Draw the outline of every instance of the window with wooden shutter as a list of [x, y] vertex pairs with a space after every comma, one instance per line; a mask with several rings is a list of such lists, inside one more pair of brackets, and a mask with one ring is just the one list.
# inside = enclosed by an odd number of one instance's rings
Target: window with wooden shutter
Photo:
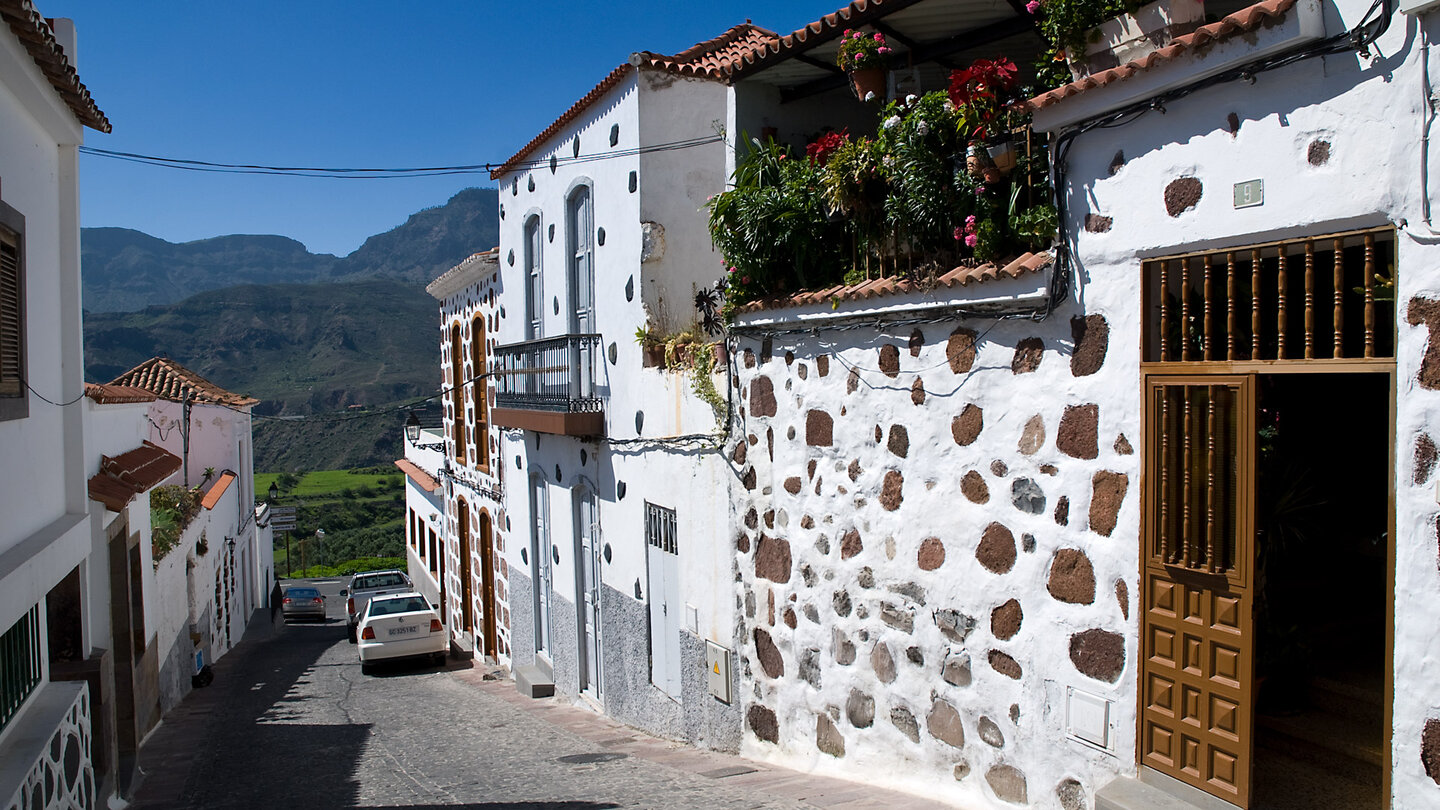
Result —
[[22, 245], [23, 219], [12, 209], [0, 203], [0, 419], [20, 418], [26, 415], [25, 364], [24, 268]]

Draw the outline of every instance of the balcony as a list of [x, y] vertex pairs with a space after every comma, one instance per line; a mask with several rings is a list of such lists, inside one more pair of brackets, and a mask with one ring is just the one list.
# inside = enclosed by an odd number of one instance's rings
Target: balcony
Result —
[[597, 374], [602, 338], [597, 334], [573, 334], [539, 339], [498, 347], [495, 352], [495, 405], [491, 413], [491, 423], [501, 427], [580, 437], [604, 436], [604, 399], [599, 393]]

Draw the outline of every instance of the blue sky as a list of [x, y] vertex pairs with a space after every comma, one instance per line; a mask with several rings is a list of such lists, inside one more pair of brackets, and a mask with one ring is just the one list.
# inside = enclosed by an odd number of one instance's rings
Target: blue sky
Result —
[[[471, 164], [503, 161], [635, 50], [676, 53], [749, 18], [756, 24], [785, 34], [842, 6], [843, 0], [714, 0], [698, 3], [617, 0], [608, 3], [455, 1], [406, 4], [365, 0], [118, 2], [114, 0], [34, 0], [42, 15], [76, 20], [79, 74], [115, 128], [110, 136], [87, 130], [86, 145], [110, 150], [230, 163], [356, 167]], [[365, 181], [196, 173], [138, 165], [88, 155], [81, 158], [82, 225], [130, 227], [177, 243], [228, 233], [274, 233], [298, 239], [313, 251], [346, 255], [368, 236], [394, 227], [418, 209], [442, 204], [461, 187], [492, 185], [487, 175]]]

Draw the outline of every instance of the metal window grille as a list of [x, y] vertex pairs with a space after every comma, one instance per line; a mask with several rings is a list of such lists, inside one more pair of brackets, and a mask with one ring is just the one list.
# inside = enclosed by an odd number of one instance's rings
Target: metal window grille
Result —
[[646, 532], [647, 540], [650, 545], [667, 553], [678, 554], [678, 538], [676, 514], [674, 510], [652, 504], [646, 502]]
[[43, 674], [42, 664], [38, 604], [0, 637], [0, 731], [5, 728], [40, 682]]

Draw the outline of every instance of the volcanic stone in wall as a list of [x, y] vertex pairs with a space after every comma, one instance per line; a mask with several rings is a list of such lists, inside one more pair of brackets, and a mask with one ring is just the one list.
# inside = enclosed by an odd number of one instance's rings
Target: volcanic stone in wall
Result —
[[882, 642], [876, 644], [870, 656], [871, 666], [877, 677], [882, 683], [890, 684], [898, 677], [893, 657], [886, 643]]
[[[794, 629], [797, 627], [798, 621], [797, 615], [793, 609], [787, 608], [783, 614], [782, 620], [789, 628]], [[802, 670], [802, 675], [806, 674]], [[818, 674], [818, 670], [816, 670], [817, 676]]]
[[1417, 297], [1412, 298], [1407, 309], [1407, 321], [1412, 326], [1425, 325], [1429, 330], [1425, 351], [1417, 379], [1422, 387], [1431, 390], [1440, 390], [1440, 341], [1437, 341], [1436, 329], [1440, 326], [1440, 301]]
[[856, 529], [851, 529], [842, 536], [840, 549], [841, 549], [841, 559], [848, 559], [857, 555], [863, 551], [863, 542], [860, 533]]
[[1019, 601], [1012, 598], [992, 611], [991, 620], [991, 627], [993, 636], [1000, 640], [1008, 640], [1014, 637], [1021, 628], [1023, 620], [1023, 610]]
[[963, 725], [960, 715], [953, 705], [941, 699], [935, 699], [927, 716], [927, 726], [929, 734], [936, 739], [952, 747], [959, 749], [964, 748], [965, 738]]
[[1125, 661], [1124, 638], [1118, 634], [1096, 628], [1078, 633], [1071, 637], [1069, 648], [1071, 661], [1079, 672], [1092, 678], [1109, 683], [1116, 682], [1124, 669]]
[[1016, 509], [1026, 514], [1037, 515], [1044, 511], [1046, 499], [1043, 491], [1037, 482], [1029, 478], [1018, 478], [1012, 484], [1012, 503]]
[[757, 510], [752, 507], [747, 512], [744, 517], [744, 525], [751, 530], [757, 528], [759, 519]]
[[1038, 414], [1031, 417], [1025, 424], [1018, 445], [1018, 451], [1024, 455], [1032, 455], [1039, 451], [1046, 441], [1046, 433], [1043, 418]]
[[917, 555], [917, 563], [920, 569], [926, 571], [932, 571], [938, 569], [944, 563], [946, 554], [945, 547], [942, 541], [934, 536], [923, 540]]
[[1074, 349], [1071, 358], [1072, 375], [1077, 377], [1094, 375], [1102, 367], [1107, 354], [1110, 329], [1107, 321], [1102, 315], [1093, 314], [1083, 317], [1071, 317], [1071, 327]]
[[737, 549], [740, 553], [744, 554], [749, 552], [751, 543], [747, 533], [742, 532], [737, 535], [735, 543]]
[[808, 446], [831, 446], [833, 439], [833, 419], [827, 411], [811, 409], [806, 414], [806, 441]]
[[816, 746], [822, 752], [838, 758], [845, 756], [845, 744], [844, 737], [826, 714], [822, 713], [817, 715], [816, 726]]
[[990, 496], [987, 483], [979, 471], [971, 470], [964, 475], [961, 482], [961, 492], [970, 501], [977, 504], [983, 504], [988, 502]]
[[1057, 784], [1056, 793], [1062, 810], [1088, 810], [1090, 805], [1083, 785], [1078, 781], [1072, 778], [1068, 778]]
[[923, 405], [926, 399], [926, 393], [924, 387], [923, 380], [917, 376], [912, 385], [911, 392], [911, 400], [913, 405], [918, 406]]
[[820, 377], [828, 376], [829, 368], [829, 358], [828, 354], [822, 354], [817, 356], [815, 360], [817, 371]]
[[852, 394], [859, 388], [860, 378], [858, 369], [852, 367], [848, 376], [846, 386], [847, 390], [847, 394]]
[[752, 491], [756, 488], [757, 482], [756, 470], [752, 467], [747, 469], [742, 476], [742, 484], [747, 491]]
[[793, 495], [798, 494], [802, 487], [803, 482], [801, 478], [797, 476], [793, 476], [786, 479], [783, 486], [786, 491]]
[[1076, 549], [1059, 549], [1053, 558], [1047, 587], [1052, 597], [1059, 601], [1074, 604], [1088, 605], [1093, 603], [1095, 592], [1095, 577], [1092, 563], [1083, 551]]
[[888, 625], [905, 633], [911, 633], [913, 629], [913, 615], [907, 610], [888, 603], [882, 603], [880, 610], [880, 619]]
[[978, 336], [975, 331], [962, 327], [956, 329], [949, 337], [947, 342], [946, 353], [947, 360], [953, 373], [960, 374], [968, 373], [973, 367], [976, 357], [976, 341]]
[[1122, 579], [1115, 580], [1115, 593], [1118, 604], [1122, 613], [1122, 617], [1128, 620], [1129, 611], [1128, 588], [1126, 582]]
[[899, 351], [898, 347], [892, 344], [885, 344], [879, 350], [879, 369], [888, 377], [893, 378], [898, 377], [900, 369], [899, 355]]
[[912, 646], [906, 649], [906, 657], [913, 665], [924, 667], [924, 654], [920, 647], [916, 646]]
[[792, 564], [790, 544], [786, 540], [772, 537], [762, 534], [757, 544], [755, 555], [755, 576], [779, 583], [786, 583], [790, 581]]
[[935, 612], [935, 622], [943, 636], [956, 643], [963, 643], [973, 630], [977, 623], [975, 618], [950, 609], [942, 609]]
[[1203, 194], [1203, 186], [1200, 180], [1194, 177], [1180, 177], [1168, 184], [1164, 192], [1164, 202], [1167, 213], [1173, 218], [1178, 216], [1185, 211], [1196, 207]]
[[747, 721], [752, 731], [758, 739], [772, 743], [778, 743], [778, 721], [774, 711], [760, 704], [752, 704], [747, 711]]
[[752, 349], [746, 348], [742, 355], [743, 363], [746, 368], [754, 368], [757, 366], [755, 353]]
[[907, 457], [909, 444], [907, 429], [902, 425], [897, 424], [890, 427], [889, 437], [887, 443], [887, 449], [893, 454], [901, 458]]
[[912, 331], [908, 341], [909, 354], [913, 357], [918, 357], [923, 349], [925, 338], [923, 332], [917, 328]]
[[748, 454], [748, 444], [742, 440], [737, 443], [732, 453], [732, 459], [737, 466], [744, 467]]
[[1098, 405], [1088, 403], [1087, 405], [1067, 406], [1057, 431], [1056, 446], [1062, 453], [1077, 459], [1095, 459], [1098, 455]]
[[957, 445], [967, 446], [973, 443], [979, 436], [983, 428], [983, 409], [973, 404], [967, 404], [960, 414], [952, 419], [952, 435]]
[[843, 617], [849, 616], [852, 610], [852, 603], [848, 592], [842, 590], [834, 593], [832, 599], [832, 607], [834, 611], [838, 616]]
[[893, 726], [914, 743], [918, 743], [920, 732], [918, 722], [912, 712], [904, 706], [894, 706], [890, 712], [890, 720]]
[[753, 632], [756, 649], [757, 658], [763, 670], [768, 677], [775, 679], [783, 677], [785, 673], [785, 669], [783, 657], [769, 633], [762, 628], [756, 627]]
[[1098, 471], [1092, 479], [1092, 496], [1089, 520], [1091, 530], [1103, 536], [1110, 537], [1115, 528], [1118, 512], [1122, 505], [1128, 488], [1128, 476], [1122, 473], [1107, 471]]
[[[821, 678], [820, 649], [811, 647], [801, 651], [798, 657], [798, 673], [801, 678], [817, 691], [821, 690], [822, 686]], [[793, 615], [793, 611], [786, 612]]]
[[1005, 526], [997, 522], [989, 524], [985, 530], [976, 551], [977, 560], [988, 570], [997, 574], [1009, 573], [1014, 564], [1017, 554], [1013, 533]]
[[1123, 433], [1118, 435], [1113, 447], [1114, 451], [1119, 455], [1130, 455], [1135, 451], [1126, 437]]
[[848, 666], [856, 660], [856, 646], [837, 628], [832, 630], [832, 644], [836, 663], [842, 666]]
[[1434, 719], [1427, 719], [1422, 733], [1421, 748], [1421, 757], [1425, 772], [1433, 780], [1440, 785], [1440, 720]]
[[1428, 480], [1436, 465], [1437, 457], [1437, 448], [1434, 442], [1428, 434], [1422, 433], [1416, 439], [1414, 451], [1414, 463], [1413, 484], [1423, 484]]
[[1018, 680], [1022, 677], [1023, 671], [1020, 665], [1014, 658], [1003, 652], [996, 650], [991, 650], [988, 654], [988, 661], [992, 669], [1001, 674], [1012, 679]]
[[1003, 733], [997, 724], [986, 716], [982, 716], [977, 723], [977, 730], [983, 742], [995, 748], [1002, 748], [1004, 745], [1004, 737]]
[[967, 653], [948, 657], [942, 668], [942, 677], [946, 682], [959, 687], [969, 686], [972, 681], [971, 661]]
[[847, 474], [851, 481], [853, 482], [857, 481], [863, 471], [863, 470], [857, 459], [851, 462], [847, 468]]
[[848, 697], [846, 705], [846, 715], [851, 725], [857, 728], [868, 728], [873, 725], [875, 704], [871, 696], [857, 689], [852, 689]]
[[1054, 519], [1057, 524], [1063, 526], [1068, 525], [1070, 503], [1069, 502], [1068, 496], [1062, 496], [1058, 499], [1054, 514]]
[[1000, 764], [993, 767], [986, 773], [986, 781], [998, 799], [1010, 803], [1020, 805], [1028, 804], [1027, 786], [1026, 779], [1022, 772], [1012, 766]]
[[892, 470], [885, 473], [879, 500], [881, 506], [888, 511], [894, 511], [899, 508], [903, 500], [903, 475], [898, 471]]
[[752, 382], [750, 388], [750, 408], [751, 414], [757, 417], [775, 416], [777, 412], [777, 405], [772, 382], [769, 377], [762, 375], [756, 377]]
[[1017, 343], [1015, 353], [1012, 359], [1012, 372], [1017, 375], [1034, 372], [1039, 366], [1043, 358], [1044, 345], [1042, 338], [1026, 338]]

